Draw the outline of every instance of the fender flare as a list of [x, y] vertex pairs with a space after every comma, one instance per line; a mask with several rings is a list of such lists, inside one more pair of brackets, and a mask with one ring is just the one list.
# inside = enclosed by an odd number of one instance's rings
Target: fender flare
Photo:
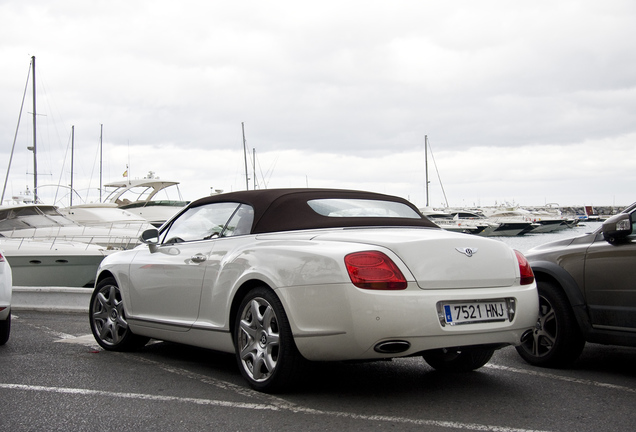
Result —
[[568, 272], [557, 264], [549, 261], [532, 261], [531, 265], [537, 281], [551, 281], [560, 287], [566, 295], [580, 328], [586, 335], [593, 331], [584, 294], [582, 289]]

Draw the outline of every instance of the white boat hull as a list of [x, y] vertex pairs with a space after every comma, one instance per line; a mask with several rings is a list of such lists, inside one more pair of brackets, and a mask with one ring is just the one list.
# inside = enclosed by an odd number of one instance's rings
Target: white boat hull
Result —
[[0, 239], [0, 246], [12, 269], [14, 286], [40, 286], [83, 287], [93, 286], [97, 268], [108, 252], [97, 246], [74, 242], [58, 241], [46, 241], [27, 239]]

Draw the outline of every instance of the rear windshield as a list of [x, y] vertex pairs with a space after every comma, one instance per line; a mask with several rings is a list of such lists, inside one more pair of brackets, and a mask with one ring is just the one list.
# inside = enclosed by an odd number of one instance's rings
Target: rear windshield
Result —
[[417, 212], [407, 205], [397, 202], [377, 200], [353, 199], [317, 199], [308, 201], [308, 205], [317, 213], [323, 216], [332, 217], [369, 217], [423, 219]]

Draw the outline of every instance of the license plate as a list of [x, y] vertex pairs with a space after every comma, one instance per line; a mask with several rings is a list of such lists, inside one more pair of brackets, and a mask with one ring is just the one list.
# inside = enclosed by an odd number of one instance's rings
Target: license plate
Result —
[[507, 304], [505, 300], [493, 300], [491, 301], [480, 301], [460, 303], [448, 303], [443, 305], [445, 320], [447, 324], [452, 325], [491, 322], [509, 321]]

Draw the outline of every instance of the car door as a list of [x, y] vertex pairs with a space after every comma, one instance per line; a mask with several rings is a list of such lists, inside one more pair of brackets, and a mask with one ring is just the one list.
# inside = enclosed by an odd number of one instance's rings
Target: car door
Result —
[[187, 331], [197, 318], [200, 304], [203, 280], [216, 240], [237, 208], [238, 203], [213, 203], [189, 208], [160, 233], [160, 245], [144, 248], [134, 257], [130, 267], [130, 297], [132, 316], [145, 321], [150, 325], [172, 325], [174, 330]]
[[227, 327], [228, 307], [231, 301], [232, 289], [243, 274], [246, 268], [251, 266], [249, 257], [250, 253], [245, 254], [254, 243], [254, 236], [250, 235], [254, 217], [254, 211], [252, 207], [242, 203], [237, 209], [216, 242], [213, 252], [209, 256], [204, 279], [201, 305], [197, 324], [202, 326]]
[[[601, 328], [630, 331], [636, 331], [636, 234], [632, 233], [625, 241], [611, 244], [604, 240], [600, 233], [587, 251], [585, 263], [585, 291], [592, 322], [595, 327]], [[632, 212], [632, 222], [635, 216]]]

